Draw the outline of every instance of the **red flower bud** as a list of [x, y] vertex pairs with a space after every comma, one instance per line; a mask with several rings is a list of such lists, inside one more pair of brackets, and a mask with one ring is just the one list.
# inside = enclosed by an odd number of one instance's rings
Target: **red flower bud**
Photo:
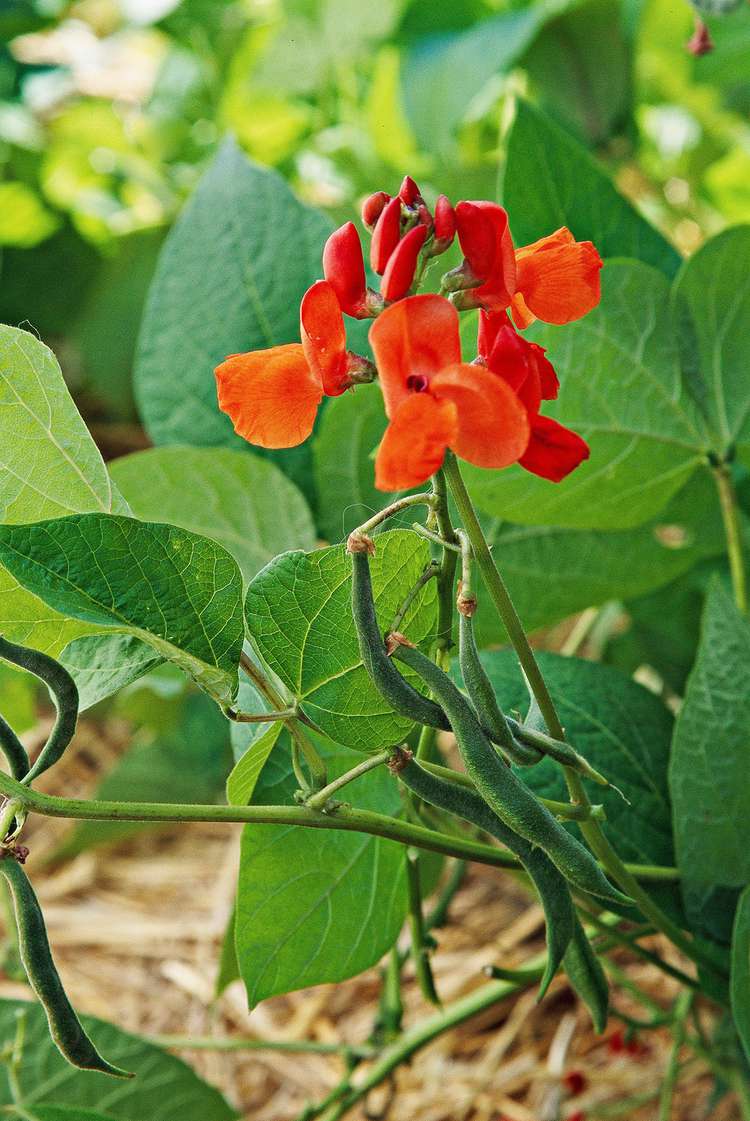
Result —
[[701, 19], [696, 19], [696, 23], [695, 30], [693, 35], [686, 45], [686, 50], [694, 56], [699, 57], [711, 52], [714, 48], [714, 45], [707, 27]]
[[418, 225], [408, 232], [399, 243], [389, 259], [381, 283], [381, 294], [388, 303], [406, 296], [413, 282], [420, 251], [426, 239], [428, 231], [424, 225]]
[[323, 266], [325, 278], [333, 287], [343, 312], [355, 318], [366, 318], [369, 314], [366, 304], [367, 294], [364, 264], [360, 240], [356, 228], [352, 222], [348, 222], [329, 236], [323, 251]]
[[375, 272], [382, 275], [400, 239], [401, 233], [401, 199], [397, 196], [389, 201], [383, 209], [379, 217], [372, 236], [370, 258], [372, 267]]
[[576, 1096], [583, 1092], [586, 1087], [586, 1079], [582, 1072], [577, 1070], [574, 1070], [567, 1073], [563, 1078], [563, 1084], [571, 1097]]
[[435, 206], [434, 231], [436, 241], [445, 242], [445, 249], [451, 244], [454, 238], [456, 230], [456, 223], [455, 212], [448, 198], [444, 195], [440, 195]]
[[422, 199], [419, 187], [413, 179], [407, 175], [402, 182], [399, 192], [399, 197], [404, 204], [411, 207], [416, 206]]
[[362, 204], [361, 214], [364, 225], [369, 229], [373, 229], [384, 208], [392, 198], [385, 191], [378, 191], [367, 197]]

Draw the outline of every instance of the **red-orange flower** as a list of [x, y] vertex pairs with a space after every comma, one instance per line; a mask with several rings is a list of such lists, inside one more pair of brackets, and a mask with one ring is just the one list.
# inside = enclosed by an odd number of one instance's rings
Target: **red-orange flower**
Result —
[[481, 467], [502, 468], [518, 460], [527, 447], [530, 431], [527, 411], [508, 383], [483, 367], [462, 363], [457, 311], [447, 300], [435, 294], [410, 297], [387, 308], [370, 328], [369, 337], [377, 363], [389, 424], [376, 457], [376, 486], [383, 491], [406, 489], [424, 482], [440, 467], [448, 447], [459, 456]]
[[580, 436], [553, 419], [540, 415], [541, 402], [557, 398], [559, 383], [553, 367], [546, 357], [544, 348], [521, 337], [512, 327], [506, 313], [491, 314], [481, 311], [478, 341], [479, 353], [487, 368], [508, 383], [526, 408], [530, 430], [528, 445], [518, 460], [521, 466], [530, 472], [558, 483], [590, 455], [589, 447]]
[[466, 283], [461, 286], [472, 290], [462, 301], [465, 306], [482, 307], [491, 311], [506, 310], [516, 289], [516, 263], [513, 245], [509, 229], [507, 212], [499, 205], [486, 201], [460, 201], [455, 208], [456, 229], [465, 260], [462, 269]]
[[265, 448], [291, 447], [303, 442], [312, 432], [318, 408], [323, 396], [338, 396], [353, 384], [353, 376], [364, 371], [368, 365], [365, 360], [347, 352], [343, 317], [335, 290], [328, 281], [319, 281], [304, 294], [300, 311], [301, 342], [230, 356], [215, 369], [219, 408], [231, 417], [236, 433], [252, 443]]
[[591, 242], [577, 242], [565, 226], [551, 234], [516, 251], [516, 286], [512, 301], [512, 315], [518, 327], [525, 328], [538, 318], [548, 323], [562, 325], [582, 317], [599, 304], [601, 292], [600, 283], [601, 258]]

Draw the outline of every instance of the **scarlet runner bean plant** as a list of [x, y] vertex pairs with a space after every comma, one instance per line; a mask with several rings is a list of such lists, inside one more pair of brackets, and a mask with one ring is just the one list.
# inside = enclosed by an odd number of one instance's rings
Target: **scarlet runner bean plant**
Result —
[[[674, 1031], [674, 1054], [659, 1101], [659, 1118], [669, 1118], [683, 1049], [690, 1049], [735, 1093], [749, 1118], [750, 873], [733, 840], [748, 801], [746, 774], [737, 777], [750, 716], [735, 698], [748, 673], [743, 531], [735, 458], [744, 441], [743, 411], [730, 404], [733, 381], [718, 402], [681, 374], [716, 342], [702, 314], [715, 295], [712, 245], [683, 267], [673, 288], [673, 319], [665, 276], [563, 226], [516, 246], [510, 230], [524, 227], [523, 202], [508, 211], [494, 201], [457, 201], [440, 194], [431, 208], [411, 176], [394, 195], [378, 190], [362, 203], [370, 271], [353, 221], [319, 238], [320, 274], [299, 292], [299, 335], [223, 358], [215, 368], [218, 408], [230, 418], [235, 434], [265, 455], [313, 442], [321, 481], [352, 459], [387, 497], [345, 534], [345, 542], [320, 548], [302, 496], [273, 463], [238, 449], [163, 446], [104, 468], [68, 398], [51, 354], [22, 330], [2, 329], [3, 372], [37, 445], [49, 493], [35, 520], [13, 516], [29, 507], [30, 474], [18, 476], [0, 529], [0, 561], [25, 628], [6, 624], [0, 657], [43, 680], [59, 714], [46, 745], [32, 764], [10, 723], [0, 722], [0, 740], [11, 774], [0, 776], [4, 876], [14, 901], [21, 958], [63, 1058], [103, 1079], [139, 1069], [120, 1041], [102, 1059], [101, 1025], [82, 1026], [60, 985], [36, 898], [21, 866], [26, 818], [33, 812], [88, 822], [245, 822], [236, 904], [219, 983], [244, 980], [250, 1003], [312, 984], [345, 979], [385, 959], [379, 1019], [369, 1039], [341, 1046], [349, 1068], [330, 1096], [305, 1108], [302, 1118], [342, 1118], [425, 1044], [482, 1010], [536, 985], [540, 1001], [551, 985], [570, 985], [602, 1033], [611, 1019], [633, 1031]], [[513, 538], [492, 516], [511, 510], [520, 524], [546, 525], [544, 510], [555, 508], [560, 542], [571, 541], [582, 565], [615, 537], [614, 550], [647, 547], [640, 527], [674, 504], [695, 471], [716, 487], [700, 509], [722, 520], [733, 598], [721, 572], [707, 595], [702, 639], [673, 734], [671, 712], [659, 699], [620, 671], [572, 656], [536, 655], [503, 574]], [[227, 803], [81, 800], [39, 793], [32, 781], [59, 759], [73, 736], [79, 709], [104, 699], [164, 661], [176, 665], [231, 724], [236, 763], [227, 782]], [[444, 1006], [432, 966], [442, 921], [468, 861], [517, 872], [540, 899], [546, 920], [546, 951], [521, 964], [487, 963], [491, 979], [456, 1002]], [[645, 958], [681, 986], [674, 1007], [638, 1022], [609, 1001], [610, 954], [622, 948]], [[143, 369], [152, 361], [160, 303], [178, 280], [179, 225], [162, 257], [141, 341]], [[571, 549], [548, 553], [548, 573], [523, 572], [523, 614], [549, 594], [545, 582], [570, 580]], [[6, 1053], [10, 1096], [21, 1110], [30, 1092], [24, 1080], [24, 1018]], [[404, 1025], [399, 992], [407, 968], [435, 1011], [420, 1022]], [[288, 254], [299, 253], [320, 223], [291, 199], [287, 204]], [[282, 190], [227, 149], [236, 181]], [[252, 552], [254, 532], [273, 536], [279, 520], [291, 519], [284, 539], [260, 558]], [[715, 765], [719, 791], [705, 793], [704, 769]], [[623, 230], [637, 221], [628, 209], [619, 212]], [[506, 198], [513, 199], [511, 146]]]

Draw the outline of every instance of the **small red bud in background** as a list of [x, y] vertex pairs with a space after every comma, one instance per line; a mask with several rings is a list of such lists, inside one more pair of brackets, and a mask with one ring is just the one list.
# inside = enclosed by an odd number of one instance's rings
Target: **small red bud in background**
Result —
[[571, 1097], [579, 1095], [586, 1087], [586, 1081], [585, 1077], [581, 1071], [575, 1070], [567, 1073], [562, 1080], [565, 1088]]
[[342, 311], [355, 318], [363, 318], [370, 315], [366, 305], [367, 294], [364, 264], [361, 244], [356, 228], [352, 222], [348, 222], [331, 234], [325, 244], [323, 252], [323, 266], [325, 279], [330, 283], [336, 294]]
[[399, 192], [399, 197], [406, 206], [414, 207], [419, 203], [423, 201], [421, 195], [419, 187], [413, 179], [407, 175], [402, 182]]
[[398, 244], [389, 259], [383, 276], [380, 288], [384, 300], [388, 302], [398, 300], [407, 294], [413, 282], [420, 251], [427, 237], [428, 231], [424, 225], [418, 225], [408, 232]]
[[362, 204], [361, 213], [363, 223], [367, 228], [372, 230], [386, 205], [391, 201], [391, 197], [385, 191], [378, 191], [367, 197]]
[[610, 1054], [615, 1055], [624, 1052], [625, 1046], [624, 1033], [622, 1029], [617, 1029], [609, 1038], [607, 1041], [607, 1048]]
[[710, 52], [715, 48], [707, 27], [701, 19], [696, 19], [695, 31], [693, 35], [686, 45], [686, 50], [694, 56], [700, 57]]
[[399, 242], [401, 234], [401, 201], [399, 197], [394, 197], [383, 208], [378, 219], [372, 236], [370, 257], [372, 269], [379, 274], [383, 274], [390, 258]]
[[585, 1121], [585, 1113], [582, 1111], [577, 1111], [567, 1117], [567, 1121]]

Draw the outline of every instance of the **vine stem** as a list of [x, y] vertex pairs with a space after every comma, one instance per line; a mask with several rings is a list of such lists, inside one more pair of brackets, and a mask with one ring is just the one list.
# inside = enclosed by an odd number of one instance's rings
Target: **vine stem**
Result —
[[732, 480], [729, 467], [725, 464], [720, 464], [712, 468], [718, 492], [726, 539], [730, 570], [735, 600], [738, 610], [743, 614], [747, 614], [748, 602], [744, 560], [736, 494]]
[[658, 1121], [670, 1121], [673, 1099], [680, 1071], [679, 1055], [685, 1038], [685, 1024], [692, 1004], [693, 994], [689, 991], [681, 994], [677, 999], [674, 1015], [673, 1044], [664, 1078], [660, 1099]]
[[394, 752], [389, 748], [367, 758], [304, 800], [306, 806], [311, 809], [323, 812], [331, 798], [340, 790], [353, 781], [372, 770], [388, 762]]
[[[493, 558], [466, 487], [455, 456], [448, 451], [443, 467], [461, 520], [470, 540], [475, 559], [491, 597], [497, 608], [549, 732], [554, 739], [565, 741], [565, 734], [555, 706], [512, 600]], [[657, 905], [641, 886], [615, 851], [596, 820], [589, 817], [578, 823], [585, 840], [607, 873], [653, 923], [688, 957], [715, 973], [718, 966]], [[579, 775], [569, 767], [562, 767], [572, 803], [584, 806], [591, 805]]]
[[201, 1036], [195, 1037], [175, 1035], [157, 1035], [148, 1037], [148, 1041], [154, 1045], [169, 1050], [197, 1050], [227, 1052], [250, 1050], [329, 1055], [340, 1054], [361, 1060], [374, 1058], [378, 1052], [374, 1047], [321, 1042], [313, 1040], [272, 1040], [241, 1038]]

